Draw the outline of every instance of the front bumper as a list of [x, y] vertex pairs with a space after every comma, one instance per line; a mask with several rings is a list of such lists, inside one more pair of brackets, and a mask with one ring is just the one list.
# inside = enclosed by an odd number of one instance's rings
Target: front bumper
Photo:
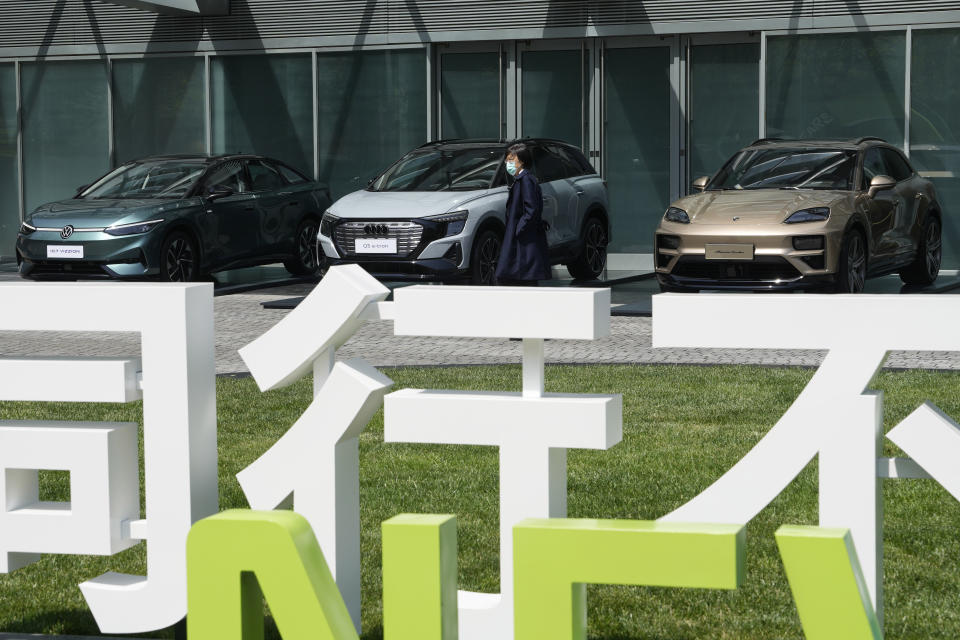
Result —
[[[159, 257], [162, 234], [155, 228], [148, 233], [129, 236], [113, 236], [100, 232], [78, 232], [64, 241], [57, 232], [38, 231], [26, 236], [21, 234], [17, 236], [16, 249], [20, 274], [25, 277], [40, 278], [44, 277], [57, 278], [133, 278], [153, 276], [159, 274]], [[84, 257], [75, 259], [48, 258], [48, 247], [69, 247], [82, 246]]]
[[[782, 290], [819, 288], [835, 283], [843, 230], [828, 229], [826, 223], [787, 225], [768, 225], [769, 229], [751, 228], [748, 233], [726, 225], [692, 225], [663, 222], [656, 232], [654, 260], [658, 279], [661, 284], [675, 288], [749, 290]], [[752, 248], [752, 259], [730, 260], [713, 251], [719, 245], [736, 245]], [[805, 246], [799, 242], [813, 242], [816, 246]]]
[[[400, 281], [446, 281], [460, 279], [467, 271], [468, 240], [471, 236], [469, 225], [459, 234], [447, 236], [445, 224], [425, 219], [392, 219], [388, 220], [368, 219], [345, 219], [337, 220], [331, 231], [331, 235], [318, 234], [318, 252], [324, 254], [331, 265], [348, 264], [357, 264], [380, 279]], [[357, 240], [368, 237], [378, 239], [384, 238], [395, 241], [398, 252], [389, 254], [369, 253], [358, 253], [355, 249]]]

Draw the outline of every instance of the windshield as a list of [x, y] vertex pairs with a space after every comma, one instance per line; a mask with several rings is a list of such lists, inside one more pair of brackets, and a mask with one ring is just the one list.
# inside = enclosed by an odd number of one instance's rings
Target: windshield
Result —
[[750, 149], [738, 152], [709, 183], [708, 190], [740, 189], [798, 189], [853, 190], [857, 152], [853, 150], [810, 148], [773, 148], [769, 149]]
[[368, 188], [373, 191], [421, 191], [472, 190], [487, 189], [491, 187], [503, 162], [505, 150], [501, 146], [487, 148], [443, 149], [417, 150], [405, 156], [390, 168]]
[[86, 199], [184, 198], [207, 167], [206, 161], [198, 160], [155, 160], [128, 164], [118, 168], [85, 190], [79, 197]]

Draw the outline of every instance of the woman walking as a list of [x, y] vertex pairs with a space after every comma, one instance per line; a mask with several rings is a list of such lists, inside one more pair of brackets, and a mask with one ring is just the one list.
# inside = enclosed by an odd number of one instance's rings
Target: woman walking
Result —
[[543, 199], [540, 186], [535, 176], [526, 168], [532, 165], [531, 152], [525, 144], [519, 143], [509, 147], [505, 160], [507, 172], [515, 179], [510, 188], [506, 205], [505, 232], [503, 243], [496, 270], [496, 276], [498, 285], [536, 286], [539, 280], [550, 279], [551, 273], [546, 235], [542, 219]]

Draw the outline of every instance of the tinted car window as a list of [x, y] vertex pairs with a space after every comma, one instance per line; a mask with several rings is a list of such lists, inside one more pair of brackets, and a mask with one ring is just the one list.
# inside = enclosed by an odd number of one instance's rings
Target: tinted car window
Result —
[[243, 162], [236, 160], [227, 162], [215, 168], [207, 178], [204, 184], [206, 192], [210, 191], [214, 188], [220, 186], [228, 188], [237, 193], [243, 193], [251, 190], [250, 189], [246, 179]]
[[555, 153], [550, 153], [545, 146], [537, 145], [531, 149], [534, 167], [533, 168], [535, 174], [540, 182], [549, 182], [555, 180], [566, 178], [568, 175], [562, 159]]
[[290, 184], [298, 184], [308, 182], [310, 180], [295, 170], [282, 164], [278, 163], [274, 165], [281, 174]]
[[560, 160], [563, 166], [565, 175], [567, 177], [575, 177], [581, 175], [583, 173], [580, 167], [569, 154], [566, 149], [558, 145], [548, 145], [548, 148], [551, 153], [556, 155]]
[[564, 145], [558, 145], [557, 148], [561, 155], [576, 167], [576, 171], [574, 175], [592, 175], [597, 172], [579, 149]]
[[278, 172], [274, 169], [259, 161], [249, 161], [248, 167], [252, 191], [267, 191], [281, 188], [285, 183]]
[[886, 165], [878, 147], [872, 147], [867, 150], [864, 155], [863, 168], [863, 175], [861, 188], [865, 190], [869, 188], [870, 183], [873, 178], [879, 175], [889, 175], [889, 170]]
[[913, 174], [913, 170], [900, 153], [893, 149], [887, 148], [882, 148], [882, 153], [890, 176], [899, 182], [907, 179]]

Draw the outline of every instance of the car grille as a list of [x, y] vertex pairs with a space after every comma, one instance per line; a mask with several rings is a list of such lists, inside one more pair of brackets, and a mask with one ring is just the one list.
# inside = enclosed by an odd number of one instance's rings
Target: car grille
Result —
[[752, 261], [740, 261], [706, 260], [700, 257], [682, 256], [670, 274], [678, 277], [718, 281], [769, 282], [795, 280], [801, 277], [800, 272], [783, 258], [776, 256], [760, 256]]
[[340, 255], [352, 257], [358, 255], [355, 250], [355, 240], [369, 238], [393, 238], [397, 240], [397, 254], [359, 254], [373, 258], [382, 257], [407, 257], [415, 251], [420, 244], [423, 234], [423, 228], [419, 223], [408, 221], [381, 221], [363, 221], [341, 222], [334, 228], [334, 240]]

